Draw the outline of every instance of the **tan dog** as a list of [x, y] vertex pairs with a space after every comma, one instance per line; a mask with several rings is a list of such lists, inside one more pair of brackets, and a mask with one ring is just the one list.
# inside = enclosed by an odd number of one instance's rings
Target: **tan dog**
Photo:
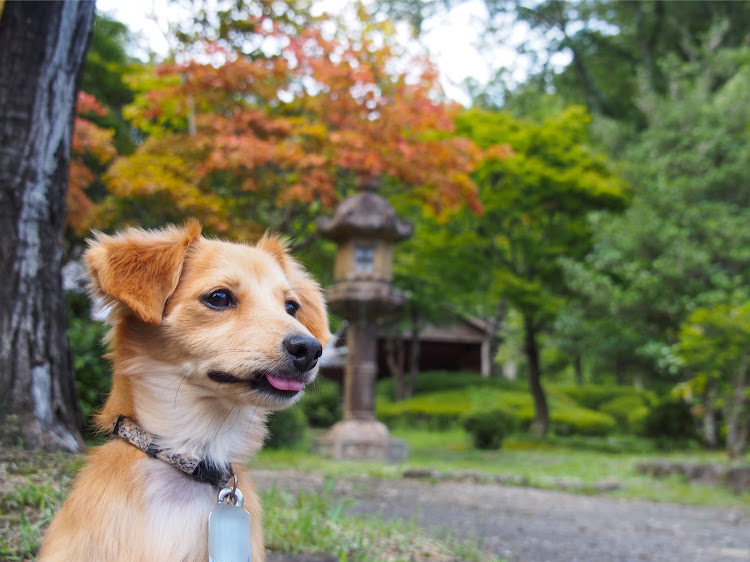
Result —
[[[231, 462], [252, 521], [252, 561], [265, 560], [259, 499], [241, 464], [263, 445], [267, 412], [294, 404], [317, 373], [317, 358], [330, 333], [320, 289], [287, 253], [284, 244], [274, 237], [264, 237], [255, 247], [202, 238], [198, 222], [190, 221], [183, 227], [152, 231], [129, 229], [114, 237], [98, 234], [84, 256], [95, 292], [112, 304], [110, 342], [114, 374], [112, 390], [96, 422], [102, 431], [122, 436], [94, 450], [74, 483], [73, 490], [47, 531], [38, 560], [71, 562], [208, 561], [207, 518], [217, 503], [218, 487], [225, 486]], [[148, 453], [132, 443], [132, 433], [144, 440]]]

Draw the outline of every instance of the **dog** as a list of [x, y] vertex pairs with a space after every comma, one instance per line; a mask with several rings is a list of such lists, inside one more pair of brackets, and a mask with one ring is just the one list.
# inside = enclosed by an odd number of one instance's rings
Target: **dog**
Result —
[[72, 491], [47, 530], [38, 558], [42, 562], [208, 561], [208, 516], [217, 505], [218, 490], [227, 485], [240, 490], [251, 519], [252, 561], [265, 560], [259, 497], [243, 465], [264, 443], [267, 413], [296, 403], [317, 373], [317, 359], [330, 336], [324, 300], [320, 288], [289, 253], [283, 240], [267, 234], [254, 246], [203, 238], [199, 222], [190, 219], [181, 227], [172, 226], [159, 230], [127, 229], [113, 236], [96, 233], [84, 255], [93, 293], [110, 305], [108, 342], [113, 370], [112, 390], [95, 420], [100, 431], [114, 435], [108, 443], [93, 449], [73, 484]]

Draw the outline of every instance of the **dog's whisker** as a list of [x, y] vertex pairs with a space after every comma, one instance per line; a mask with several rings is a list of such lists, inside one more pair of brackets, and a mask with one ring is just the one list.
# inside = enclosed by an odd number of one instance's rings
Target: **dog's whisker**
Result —
[[[224, 431], [217, 434], [217, 437], [226, 433], [232, 430], [235, 426], [239, 418], [241, 412], [240, 409], [237, 409], [237, 413], [234, 421], [231, 426]], [[228, 417], [229, 413], [231, 413], [231, 409], [230, 411], [225, 418], [220, 427], [221, 428]]]
[[[231, 408], [230, 408], [222, 422], [219, 427], [219, 429], [221, 429], [231, 413], [234, 409], [234, 407], [233, 407]], [[225, 432], [221, 432], [217, 433], [217, 435], [221, 435], [227, 431], [223, 431]], [[238, 416], [239, 414], [239, 409], [238, 411]], [[232, 427], [228, 428], [231, 429], [231, 428]]]
[[254, 420], [257, 410], [258, 406], [256, 405], [249, 419], [246, 430], [246, 433], [250, 432], [253, 420]]
[[173, 405], [173, 410], [177, 410], [177, 398], [182, 384], [187, 377], [188, 373], [186, 372], [181, 378], [177, 388], [175, 394]]

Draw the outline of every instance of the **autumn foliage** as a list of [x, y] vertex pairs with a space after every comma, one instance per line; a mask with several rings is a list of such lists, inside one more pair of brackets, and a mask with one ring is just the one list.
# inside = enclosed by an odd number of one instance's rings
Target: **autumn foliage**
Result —
[[[469, 204], [476, 212], [482, 209], [470, 175], [482, 156], [472, 142], [452, 135], [456, 106], [441, 100], [435, 68], [425, 58], [403, 56], [395, 46], [394, 31], [387, 22], [373, 25], [362, 11], [358, 30], [333, 27], [326, 17], [315, 19], [301, 31], [292, 33], [266, 13], [247, 18], [243, 44], [219, 41], [197, 43], [171, 61], [129, 77], [137, 99], [123, 111], [126, 118], [147, 136], [132, 155], [116, 157], [105, 176], [109, 196], [97, 211], [102, 225], [133, 221], [147, 226], [196, 215], [209, 230], [231, 236], [253, 238], [269, 227], [301, 237], [312, 228], [312, 216], [330, 209], [363, 178], [378, 176], [397, 189], [407, 191], [437, 214]], [[87, 227], [91, 206], [82, 189], [91, 179], [81, 161], [72, 172], [71, 207], [77, 209], [70, 221], [81, 227]], [[104, 162], [113, 155], [103, 149], [106, 133], [80, 118], [77, 128], [78, 148]], [[248, 42], [258, 46], [250, 56], [242, 46]], [[82, 103], [94, 103], [84, 96]]]
[[95, 224], [98, 207], [87, 192], [92, 183], [97, 180], [100, 172], [117, 154], [113, 143], [114, 131], [99, 126], [89, 119], [93, 116], [103, 117], [109, 112], [95, 97], [85, 92], [79, 92], [76, 109], [76, 115], [72, 140], [67, 201], [68, 212], [67, 226], [79, 237]]

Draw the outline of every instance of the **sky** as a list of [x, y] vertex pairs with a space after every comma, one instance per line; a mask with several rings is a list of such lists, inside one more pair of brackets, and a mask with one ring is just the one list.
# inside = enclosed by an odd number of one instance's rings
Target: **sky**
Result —
[[[487, 13], [482, 0], [467, 0], [449, 11], [425, 21], [420, 43], [429, 51], [431, 58], [438, 68], [442, 87], [449, 98], [469, 106], [470, 99], [462, 84], [466, 78], [472, 78], [481, 84], [486, 84], [500, 66], [514, 69], [514, 78], [523, 79], [524, 69], [517, 56], [515, 49], [509, 46], [497, 46], [490, 50], [480, 47], [479, 32], [487, 18]], [[166, 54], [169, 49], [166, 31], [168, 14], [173, 18], [178, 7], [163, 0], [97, 0], [97, 8], [124, 23], [135, 33], [140, 34], [149, 49], [160, 55]], [[352, 8], [352, 2], [345, 0], [319, 0], [315, 5], [316, 10], [341, 14]], [[520, 37], [510, 38], [520, 42]], [[404, 35], [406, 42], [408, 34], [405, 30]]]

